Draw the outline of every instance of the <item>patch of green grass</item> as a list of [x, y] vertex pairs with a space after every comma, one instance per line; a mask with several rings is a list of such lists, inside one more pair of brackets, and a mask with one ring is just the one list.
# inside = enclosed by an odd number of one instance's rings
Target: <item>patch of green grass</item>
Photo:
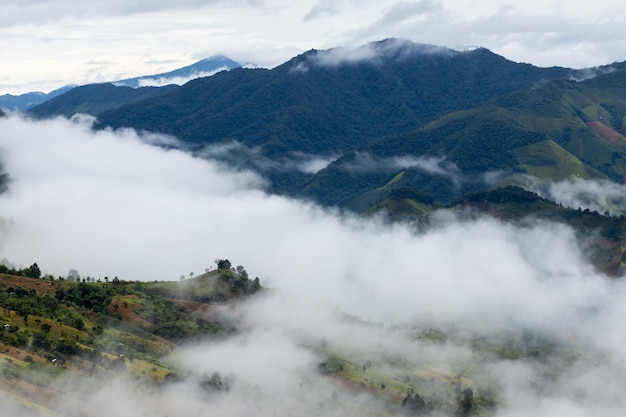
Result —
[[526, 172], [529, 175], [543, 179], [548, 179], [554, 181], [560, 181], [574, 177], [581, 178], [588, 178], [589, 176], [583, 163], [576, 157], [551, 140], [548, 140], [522, 147], [515, 150], [515, 154], [519, 164]]
[[404, 176], [405, 172], [401, 171], [396, 175], [388, 182], [383, 186], [376, 189], [379, 191], [383, 191], [387, 189], [388, 189], [402, 180]]
[[594, 103], [587, 106], [582, 109], [585, 114], [593, 120], [597, 120], [601, 118], [606, 118], [610, 120], [611, 115], [605, 111], [599, 104]]

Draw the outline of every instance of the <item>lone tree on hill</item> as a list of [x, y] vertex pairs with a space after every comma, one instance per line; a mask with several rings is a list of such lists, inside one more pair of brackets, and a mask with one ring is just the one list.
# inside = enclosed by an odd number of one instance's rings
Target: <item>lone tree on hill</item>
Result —
[[227, 259], [216, 259], [215, 262], [217, 265], [217, 269], [220, 270], [229, 270], [232, 266], [231, 262]]
[[24, 272], [27, 277], [34, 278], [40, 278], [41, 276], [41, 271], [37, 264], [38, 263], [33, 263], [30, 267], [24, 270]]

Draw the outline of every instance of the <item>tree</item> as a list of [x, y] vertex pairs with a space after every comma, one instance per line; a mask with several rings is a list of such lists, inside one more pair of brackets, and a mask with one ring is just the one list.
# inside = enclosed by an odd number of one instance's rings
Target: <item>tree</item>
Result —
[[73, 281], [77, 282], [80, 281], [80, 275], [77, 270], [73, 269], [70, 269], [68, 272], [67, 277], [69, 281]]
[[74, 321], [74, 327], [79, 330], [84, 330], [85, 326], [84, 321], [80, 318], [76, 318]]
[[40, 278], [41, 276], [41, 271], [37, 264], [38, 263], [34, 263], [24, 271], [24, 275], [28, 277], [35, 278]]
[[227, 259], [216, 259], [215, 262], [217, 265], [217, 269], [220, 270], [229, 270], [232, 266], [231, 262]]
[[[49, 315], [54, 315], [58, 307], [58, 302], [56, 298], [49, 294], [47, 294], [42, 297], [40, 301], [40, 305], [44, 308]], [[63, 291], [63, 295], [64, 297], [64, 293]]]
[[473, 391], [471, 388], [467, 388], [463, 390], [461, 398], [459, 400], [459, 414], [462, 416], [468, 416], [472, 412], [473, 404]]
[[73, 341], [65, 339], [59, 339], [56, 344], [56, 350], [61, 354], [69, 356], [78, 354], [80, 350], [79, 346]]
[[240, 265], [236, 267], [236, 270], [240, 277], [247, 280], [248, 279], [248, 275], [246, 270], [245, 270], [243, 266]]

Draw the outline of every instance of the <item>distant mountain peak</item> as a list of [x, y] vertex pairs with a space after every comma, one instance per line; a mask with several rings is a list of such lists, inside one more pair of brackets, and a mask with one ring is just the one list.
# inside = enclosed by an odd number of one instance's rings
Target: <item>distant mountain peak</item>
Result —
[[[223, 55], [215, 55], [196, 62], [190, 65], [167, 72], [151, 75], [147, 75], [115, 81], [108, 82], [115, 86], [122, 86], [134, 88], [153, 86], [158, 87], [174, 84], [181, 85], [193, 79], [213, 75], [218, 72], [237, 68], [243, 65]], [[78, 86], [74, 85], [67, 85], [49, 93], [37, 92], [31, 92], [19, 95], [4, 94], [0, 96], [0, 108], [13, 111], [22, 111], [27, 110], [43, 103], [69, 91]]]
[[113, 84], [117, 86], [126, 86], [134, 88], [149, 86], [162, 86], [170, 84], [176, 84], [181, 85], [193, 79], [213, 75], [218, 72], [241, 67], [241, 64], [223, 55], [215, 55], [198, 61], [193, 64], [172, 71], [151, 75], [142, 76], [116, 81]]
[[0, 108], [3, 109], [13, 111], [19, 111], [24, 110], [42, 103], [48, 100], [64, 93], [75, 87], [75, 85], [68, 85], [52, 91], [48, 93], [44, 93], [39, 91], [26, 93], [18, 95], [5, 94], [0, 96]]

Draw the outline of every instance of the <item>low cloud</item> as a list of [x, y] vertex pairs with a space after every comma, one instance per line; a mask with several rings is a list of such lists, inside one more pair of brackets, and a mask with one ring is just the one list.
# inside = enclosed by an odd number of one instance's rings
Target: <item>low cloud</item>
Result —
[[278, 172], [294, 172], [298, 171], [307, 174], [314, 174], [327, 166], [332, 162], [338, 158], [334, 155], [327, 156], [307, 154], [300, 152], [292, 152], [288, 156], [276, 159], [273, 159], [263, 154], [261, 147], [249, 147], [237, 141], [232, 142], [208, 145], [197, 153], [198, 156], [212, 160], [219, 163], [233, 166], [250, 168], [252, 167], [261, 172], [265, 173], [273, 171]]
[[458, 168], [455, 164], [445, 160], [445, 158], [431, 157], [398, 156], [392, 157], [382, 158], [374, 156], [366, 152], [356, 152], [353, 159], [346, 162], [341, 163], [340, 167], [345, 170], [356, 173], [381, 172], [403, 170], [404, 169], [417, 169], [432, 175], [438, 175], [454, 177], [458, 176], [460, 172]]
[[579, 179], [564, 181], [556, 183], [546, 182], [538, 182], [528, 178], [527, 183], [528, 188], [545, 198], [572, 209], [588, 209], [592, 211], [596, 211], [602, 214], [607, 213], [618, 216], [626, 213], [626, 185], [604, 180], [591, 180]]
[[370, 63], [376, 65], [385, 65], [387, 60], [394, 59], [405, 59], [420, 54], [426, 55], [431, 54], [451, 54], [456, 52], [451, 49], [441, 46], [421, 44], [417, 44], [405, 39], [387, 39], [381, 42], [369, 43], [354, 49], [348, 48], [336, 48], [320, 51], [308, 56], [306, 61], [297, 63], [291, 70], [297, 72], [307, 72], [311, 66], [330, 67], [335, 67], [341, 65], [357, 64], [364, 62]]
[[[0, 160], [12, 179], [8, 192], [0, 196], [1, 237], [0, 256], [19, 266], [37, 262], [46, 274], [63, 275], [72, 267], [94, 277], [118, 275], [122, 279], [175, 279], [191, 270], [201, 271], [220, 256], [242, 265], [272, 291], [240, 305], [222, 308], [238, 320], [241, 334], [227, 340], [198, 342], [179, 351], [171, 358], [185, 377], [156, 394], [134, 389], [134, 384], [122, 380], [86, 390], [79, 404], [57, 405], [97, 417], [120, 413], [130, 417], [156, 413], [181, 416], [240, 415], [361, 415], [368, 410], [399, 406], [380, 394], [376, 374], [392, 374], [397, 384], [422, 378], [413, 368], [429, 376], [418, 381], [446, 398], [454, 398], [453, 379], [475, 389], [493, 388], [499, 401], [497, 415], [618, 415], [626, 406], [623, 362], [626, 358], [623, 318], [626, 313], [626, 287], [621, 279], [607, 279], [586, 262], [572, 230], [562, 225], [538, 223], [519, 228], [488, 218], [462, 221], [449, 212], [438, 212], [427, 232], [417, 233], [406, 225], [389, 225], [374, 219], [364, 220], [262, 192], [264, 181], [250, 172], [229, 170], [221, 164], [178, 150], [152, 146], [131, 130], [93, 132], [88, 121], [59, 119], [36, 122], [17, 117], [0, 118]], [[368, 388], [355, 390], [319, 371], [330, 354], [342, 355], [368, 370], [361, 382]], [[543, 359], [502, 357], [520, 338], [506, 342], [506, 336], [524, 331], [552, 348]], [[199, 383], [217, 371], [231, 388], [228, 392], [208, 394]], [[384, 162], [433, 170], [443, 169], [440, 160], [398, 159]], [[472, 350], [480, 344], [493, 343], [493, 349]], [[445, 340], [435, 343], [433, 333]]]
[[586, 68], [578, 70], [571, 75], [570, 78], [573, 81], [582, 82], [596, 77], [602, 75], [608, 74], [614, 72], [615, 68], [611, 66], [601, 66], [603, 67]]
[[138, 86], [141, 87], [153, 86], [158, 87], [166, 86], [171, 84], [182, 85], [190, 81], [198, 78], [207, 77], [214, 75], [222, 71], [230, 70], [225, 66], [212, 71], [206, 72], [199, 72], [191, 74], [187, 76], [150, 78], [151, 77], [141, 78], [138, 81]]

